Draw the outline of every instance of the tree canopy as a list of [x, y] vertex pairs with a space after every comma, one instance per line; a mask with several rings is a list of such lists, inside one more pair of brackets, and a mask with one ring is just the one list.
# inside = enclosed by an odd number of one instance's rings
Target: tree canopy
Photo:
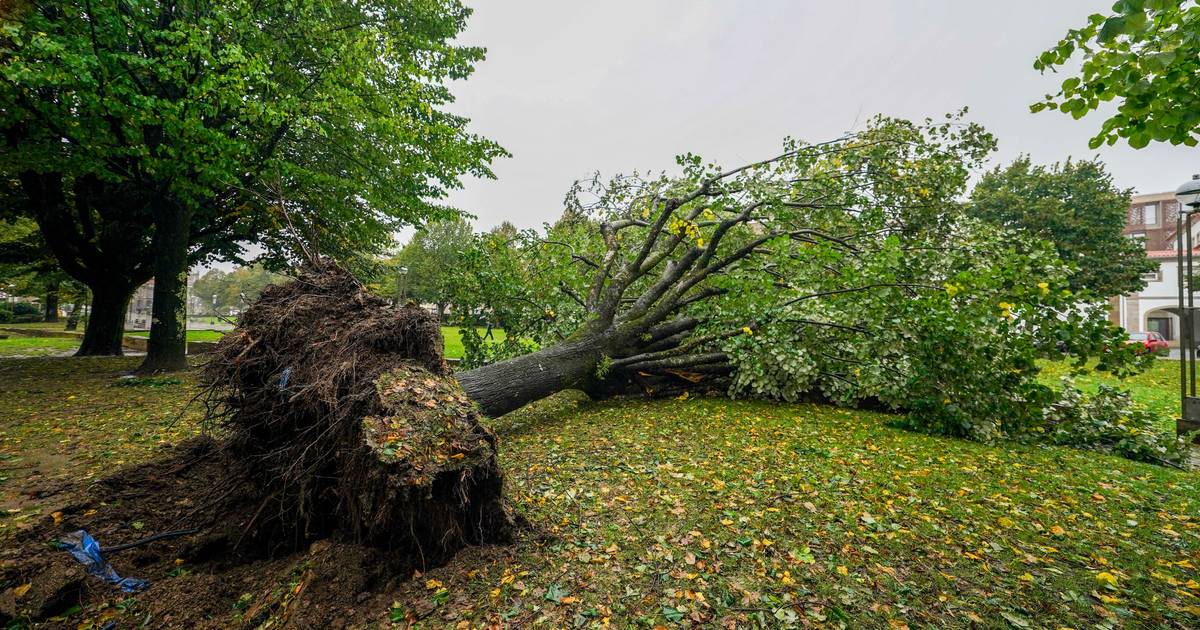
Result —
[[1123, 138], [1134, 148], [1143, 148], [1153, 140], [1196, 147], [1200, 125], [1200, 5], [1191, 0], [1119, 0], [1112, 5], [1111, 14], [1091, 14], [1083, 27], [1071, 29], [1057, 45], [1040, 54], [1033, 66], [1040, 71], [1058, 71], [1078, 55], [1083, 58], [1079, 71], [1064, 79], [1057, 94], [1050, 94], [1030, 107], [1034, 112], [1056, 109], [1077, 119], [1111, 101], [1117, 101], [1116, 111], [1107, 118], [1089, 144], [1093, 149], [1105, 144], [1111, 145]]
[[983, 176], [971, 193], [970, 210], [973, 215], [1023, 233], [1034, 239], [1046, 239], [1053, 243], [1060, 258], [1074, 267], [1070, 275], [1069, 288], [1074, 291], [1088, 290], [1094, 296], [1105, 297], [1136, 292], [1146, 285], [1141, 275], [1156, 270], [1156, 264], [1147, 258], [1143, 244], [1124, 235], [1131, 192], [1116, 188], [1103, 164], [1097, 160], [1073, 161], [1048, 166], [1034, 165], [1028, 156], [1022, 156], [1006, 167], [997, 167]]
[[450, 299], [449, 281], [462, 261], [464, 254], [473, 244], [473, 231], [470, 223], [462, 217], [431, 222], [419, 229], [397, 255], [387, 261], [381, 285], [389, 285], [386, 294], [395, 295], [403, 291], [406, 298], [436, 305], [441, 315]]
[[1041, 358], [1102, 358], [1101, 367], [1125, 370], [1131, 358], [1091, 292], [1071, 290], [1072, 266], [1062, 262], [1051, 243], [976, 218], [960, 200], [970, 175], [995, 146], [992, 137], [978, 126], [958, 119], [920, 124], [880, 117], [861, 131], [825, 143], [788, 142], [776, 157], [726, 170], [690, 154], [680, 157], [678, 174], [635, 174], [578, 183], [563, 218], [539, 232], [526, 232], [517, 247], [503, 248], [485, 238], [464, 265], [463, 276], [490, 279], [489, 310], [505, 313], [508, 338], [536, 341], [537, 351], [460, 373], [465, 390], [491, 413], [501, 413], [525, 399], [570, 382], [597, 395], [630, 390], [658, 395], [705, 391], [788, 400], [813, 398], [911, 411], [910, 421], [920, 428], [984, 439], [1028, 434], [1040, 426], [1058, 394], [1037, 378]]
[[453, 99], [447, 83], [468, 76], [485, 51], [453, 42], [471, 11], [455, 0], [347, 2], [316, 0], [282, 3], [137, 0], [90, 0], [35, 4], [17, 20], [4, 22], [0, 50], [0, 126], [7, 142], [0, 163], [6, 204], [36, 219], [64, 270], [96, 289], [97, 301], [119, 310], [134, 287], [156, 274], [156, 306], [161, 288], [171, 286], [177, 296], [186, 265], [213, 259], [239, 259], [247, 242], [261, 243], [269, 256], [295, 258], [298, 240], [332, 256], [383, 250], [398, 227], [453, 212], [440, 201], [464, 174], [489, 177], [488, 162], [504, 153], [496, 144], [468, 132], [466, 119], [443, 109]]
[[268, 286], [281, 282], [287, 277], [270, 272], [261, 265], [251, 265], [237, 268], [228, 272], [214, 268], [197, 278], [192, 287], [192, 293], [200, 302], [201, 310], [198, 314], [225, 316], [241, 312]]

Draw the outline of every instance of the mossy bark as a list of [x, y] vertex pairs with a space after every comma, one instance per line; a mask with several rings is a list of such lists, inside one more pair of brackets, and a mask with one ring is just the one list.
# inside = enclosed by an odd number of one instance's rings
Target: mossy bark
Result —
[[187, 369], [186, 350], [186, 309], [189, 237], [191, 212], [174, 204], [166, 204], [155, 212], [154, 253], [154, 265], [155, 283], [153, 295], [152, 318], [146, 357], [138, 370], [141, 374]]
[[132, 287], [119, 284], [89, 284], [93, 296], [90, 311], [81, 345], [74, 356], [105, 356], [112, 355], [119, 356], [123, 354], [122, 342], [124, 331], [124, 321], [127, 307], [133, 291]]

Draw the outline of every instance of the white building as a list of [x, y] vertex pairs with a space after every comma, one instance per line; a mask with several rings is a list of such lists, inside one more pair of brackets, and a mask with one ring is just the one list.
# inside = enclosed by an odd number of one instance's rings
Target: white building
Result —
[[[1160, 264], [1157, 272], [1145, 275], [1147, 286], [1138, 293], [1110, 299], [1110, 321], [1132, 332], [1158, 331], [1173, 347], [1178, 345], [1179, 329], [1179, 318], [1176, 312], [1179, 296], [1179, 277], [1176, 258], [1176, 227], [1179, 214], [1179, 205], [1172, 192], [1133, 196], [1124, 233], [1131, 238], [1141, 239], [1146, 245], [1148, 257]], [[1193, 247], [1200, 246], [1200, 220], [1192, 223]], [[1194, 273], [1200, 274], [1200, 256], [1197, 257]]]
[[1176, 313], [1178, 301], [1178, 283], [1179, 279], [1175, 250], [1155, 250], [1147, 252], [1148, 257], [1159, 263], [1158, 273], [1146, 275], [1147, 285], [1143, 290], [1136, 294], [1113, 298], [1114, 311], [1110, 315], [1111, 321], [1131, 332], [1155, 331], [1164, 337], [1172, 347], [1177, 346], [1179, 333], [1179, 319]]

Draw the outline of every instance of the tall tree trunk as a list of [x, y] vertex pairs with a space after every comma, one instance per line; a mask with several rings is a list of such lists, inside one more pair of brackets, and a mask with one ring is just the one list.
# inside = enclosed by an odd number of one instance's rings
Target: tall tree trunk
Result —
[[187, 368], [186, 351], [186, 310], [189, 238], [191, 211], [168, 202], [155, 212], [155, 228], [153, 240], [155, 282], [153, 296], [151, 325], [146, 357], [138, 371], [142, 373], [183, 370]]
[[602, 336], [594, 335], [548, 347], [538, 351], [457, 374], [457, 379], [467, 395], [480, 406], [485, 415], [496, 417], [564, 389], [585, 387], [594, 378], [596, 367], [605, 354], [606, 341]]
[[49, 323], [59, 322], [58, 312], [59, 308], [59, 283], [55, 282], [48, 285], [46, 289], [45, 300], [45, 312], [43, 321]]
[[79, 292], [73, 303], [71, 311], [66, 321], [65, 330], [72, 331], [77, 329], [79, 320], [85, 303], [85, 292]]
[[81, 345], [74, 356], [119, 356], [123, 354], [122, 343], [125, 315], [134, 288], [128, 286], [95, 284], [89, 286], [93, 297], [90, 313]]

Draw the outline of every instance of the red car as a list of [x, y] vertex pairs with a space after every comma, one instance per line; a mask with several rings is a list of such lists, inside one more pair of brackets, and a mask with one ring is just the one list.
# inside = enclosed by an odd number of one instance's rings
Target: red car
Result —
[[1166, 353], [1169, 345], [1167, 341], [1157, 332], [1149, 331], [1151, 332], [1135, 332], [1129, 333], [1129, 344], [1142, 346], [1142, 351], [1153, 354]]

